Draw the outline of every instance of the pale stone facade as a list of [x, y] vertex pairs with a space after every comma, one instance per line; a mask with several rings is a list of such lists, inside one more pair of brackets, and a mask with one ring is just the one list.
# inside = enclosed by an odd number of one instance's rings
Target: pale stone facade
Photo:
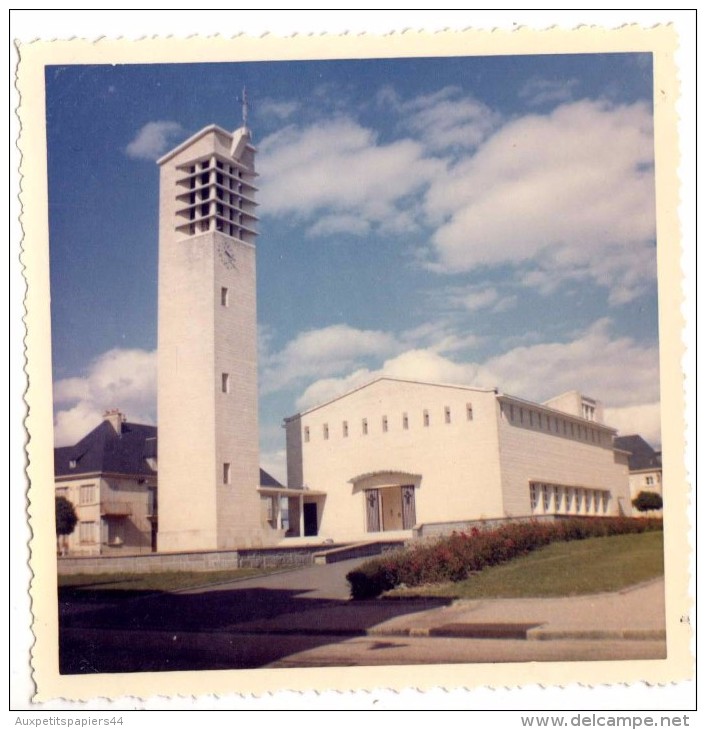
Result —
[[259, 482], [255, 243], [255, 151], [245, 126], [232, 134], [212, 124], [160, 159], [159, 250], [158, 410], [160, 449], [160, 508], [159, 551], [226, 549], [261, 544], [269, 533], [263, 530]]
[[[627, 455], [613, 448], [614, 429], [570, 411], [565, 402], [564, 411], [500, 394], [493, 390], [382, 378], [337, 399], [286, 419], [288, 480], [289, 489], [304, 489], [302, 502], [315, 504], [317, 536], [339, 540], [367, 540], [376, 534], [408, 536], [415, 525], [483, 519], [527, 517], [541, 514], [630, 515]], [[592, 403], [594, 419], [600, 416], [600, 405], [590, 399], [571, 399], [574, 404]]]

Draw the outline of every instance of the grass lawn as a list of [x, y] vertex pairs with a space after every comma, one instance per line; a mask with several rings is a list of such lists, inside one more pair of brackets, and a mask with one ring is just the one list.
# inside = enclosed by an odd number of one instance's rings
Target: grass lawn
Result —
[[541, 549], [498, 566], [488, 568], [464, 581], [396, 589], [384, 595], [401, 597], [416, 596], [438, 596], [473, 599], [487, 598], [565, 596], [613, 591], [663, 575], [663, 532], [651, 532], [585, 539], [577, 541], [553, 543]]
[[170, 591], [201, 586], [209, 584], [251, 577], [273, 572], [278, 569], [241, 568], [228, 570], [212, 571], [159, 572], [142, 574], [126, 573], [108, 573], [77, 575], [58, 575], [58, 585], [60, 589], [72, 589], [89, 591], [134, 591], [149, 592]]

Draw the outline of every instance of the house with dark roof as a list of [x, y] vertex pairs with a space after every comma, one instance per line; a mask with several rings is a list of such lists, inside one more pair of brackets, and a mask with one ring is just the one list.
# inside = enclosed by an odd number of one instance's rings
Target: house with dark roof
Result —
[[[641, 492], [649, 492], [658, 494], [662, 497], [662, 466], [661, 451], [657, 451], [638, 434], [616, 437], [615, 442], [615, 447], [629, 452], [628, 462], [631, 499], [635, 499]], [[636, 514], [652, 516], [656, 513], [661, 513], [661, 509], [646, 513], [635, 512]]]
[[[157, 551], [158, 514], [157, 427], [129, 422], [117, 408], [105, 412], [102, 422], [74, 445], [54, 448], [55, 494], [67, 498], [73, 505], [79, 518], [74, 533], [59, 540], [61, 555], [86, 556], [148, 553]], [[274, 530], [283, 531], [287, 528], [287, 514], [278, 495], [287, 491], [283, 485], [261, 468], [259, 490], [263, 504], [262, 521]]]

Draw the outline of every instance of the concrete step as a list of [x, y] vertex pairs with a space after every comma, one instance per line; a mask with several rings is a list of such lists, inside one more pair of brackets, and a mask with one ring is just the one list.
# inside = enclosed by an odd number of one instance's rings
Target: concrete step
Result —
[[396, 540], [380, 540], [366, 541], [333, 548], [315, 553], [313, 557], [314, 564], [327, 564], [355, 558], [360, 558], [379, 555], [387, 551], [403, 547], [406, 541], [404, 537]]

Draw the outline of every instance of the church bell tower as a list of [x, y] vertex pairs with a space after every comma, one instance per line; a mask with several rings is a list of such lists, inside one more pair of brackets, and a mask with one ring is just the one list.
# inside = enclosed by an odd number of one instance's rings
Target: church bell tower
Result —
[[257, 369], [256, 278], [255, 152], [245, 114], [242, 127], [231, 133], [215, 125], [208, 126], [160, 158], [158, 340], [159, 551], [215, 550], [260, 545], [262, 531], [260, 520]]

